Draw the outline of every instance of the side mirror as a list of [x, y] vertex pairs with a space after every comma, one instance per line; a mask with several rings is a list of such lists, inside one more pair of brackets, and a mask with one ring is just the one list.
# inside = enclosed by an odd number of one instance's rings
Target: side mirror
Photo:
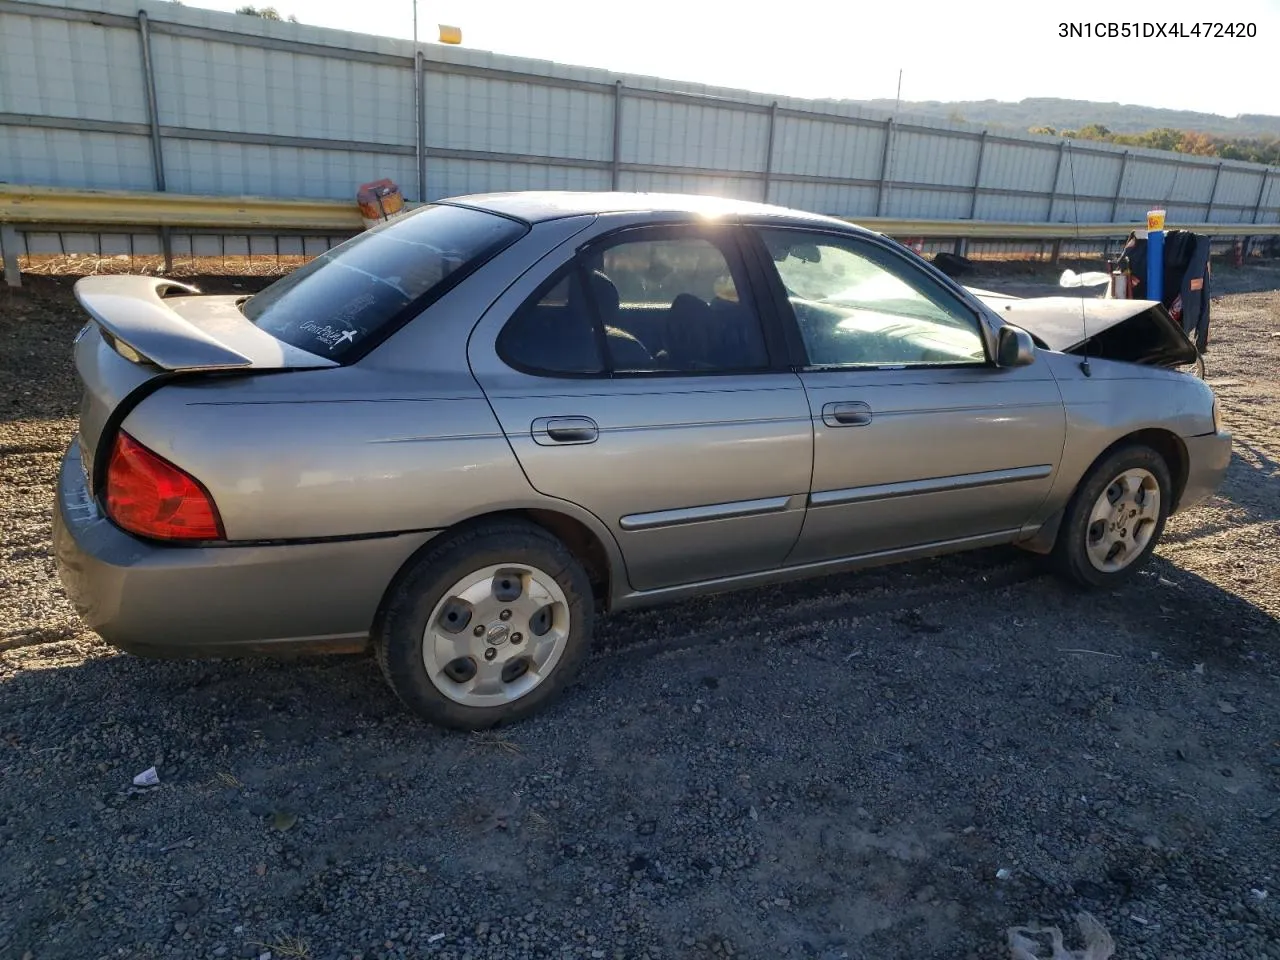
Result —
[[1025, 330], [1011, 326], [1002, 326], [999, 331], [997, 345], [997, 365], [1002, 368], [1030, 365], [1035, 359], [1035, 347], [1031, 335]]

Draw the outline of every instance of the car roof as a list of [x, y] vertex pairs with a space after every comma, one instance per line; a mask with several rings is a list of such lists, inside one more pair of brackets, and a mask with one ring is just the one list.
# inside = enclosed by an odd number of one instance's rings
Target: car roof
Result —
[[700, 216], [789, 220], [854, 230], [862, 230], [849, 222], [830, 217], [768, 204], [704, 195], [630, 192], [521, 191], [452, 197], [441, 202], [483, 209], [532, 223], [574, 216], [628, 213], [676, 214], [684, 216]]

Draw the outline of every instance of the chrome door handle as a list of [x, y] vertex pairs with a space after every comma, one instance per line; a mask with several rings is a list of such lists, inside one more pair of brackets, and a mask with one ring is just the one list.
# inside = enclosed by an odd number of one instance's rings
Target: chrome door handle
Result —
[[594, 443], [599, 437], [599, 428], [595, 421], [587, 417], [545, 417], [534, 420], [531, 426], [533, 440], [540, 445], [568, 445]]
[[860, 426], [869, 425], [872, 421], [872, 411], [869, 405], [863, 402], [852, 401], [850, 402], [835, 402], [824, 404], [822, 411], [822, 416], [824, 424], [830, 427]]

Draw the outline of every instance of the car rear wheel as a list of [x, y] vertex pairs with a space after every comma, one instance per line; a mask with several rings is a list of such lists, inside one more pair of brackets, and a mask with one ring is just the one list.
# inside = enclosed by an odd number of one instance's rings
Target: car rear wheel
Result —
[[1061, 574], [1085, 587], [1108, 587], [1132, 577], [1147, 561], [1162, 534], [1172, 501], [1172, 486], [1168, 467], [1161, 455], [1146, 446], [1131, 445], [1116, 450], [1094, 466], [1081, 483], [1066, 512], [1055, 546], [1053, 558]]
[[431, 723], [458, 729], [486, 729], [526, 717], [555, 696], [572, 680], [588, 648], [592, 627], [591, 585], [581, 565], [561, 542], [536, 525], [510, 521], [483, 525], [449, 537], [426, 552], [392, 587], [376, 632], [375, 647], [383, 674], [404, 705]]

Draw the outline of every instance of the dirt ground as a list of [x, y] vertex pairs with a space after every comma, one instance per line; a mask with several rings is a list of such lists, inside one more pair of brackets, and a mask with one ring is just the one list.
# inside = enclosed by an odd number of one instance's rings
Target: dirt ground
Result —
[[[0, 889], [0, 958], [196, 957], [687, 958], [714, 956], [942, 960], [1008, 958], [1007, 929], [1020, 924], [1058, 924], [1073, 937], [1076, 914], [1090, 912], [1114, 937], [1117, 959], [1280, 958], [1280, 269], [1222, 271], [1215, 317], [1207, 369], [1236, 442], [1230, 474], [1217, 497], [1173, 519], [1153, 565], [1129, 588], [1088, 596], [1059, 584], [1028, 554], [998, 549], [608, 617], [580, 683], [543, 715], [495, 736], [461, 736], [423, 727], [401, 711], [368, 658], [197, 662], [145, 661], [116, 653], [81, 627], [58, 585], [49, 549], [52, 483], [77, 410], [69, 343], [81, 322], [67, 277], [27, 277], [22, 291], [0, 290]], [[206, 289], [254, 289], [268, 278], [199, 278]], [[155, 764], [160, 786], [138, 790], [131, 777]], [[982, 287], [1043, 278], [965, 278]]]

